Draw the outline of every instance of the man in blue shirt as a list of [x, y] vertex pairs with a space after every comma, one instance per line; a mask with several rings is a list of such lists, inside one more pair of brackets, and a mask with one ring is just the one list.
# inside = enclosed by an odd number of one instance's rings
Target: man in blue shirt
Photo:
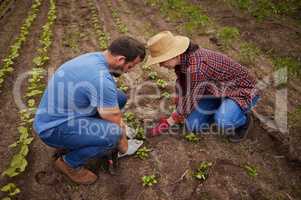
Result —
[[79, 56], [61, 65], [50, 80], [42, 98], [35, 117], [34, 128], [37, 133], [43, 142], [52, 147], [67, 149], [68, 153], [59, 158], [55, 162], [55, 166], [70, 178], [73, 182], [84, 184], [90, 184], [96, 181], [97, 177], [94, 173], [83, 167], [87, 160], [94, 157], [103, 155], [110, 150], [117, 148], [120, 153], [126, 153], [128, 146], [125, 130], [120, 110], [125, 106], [127, 98], [125, 94], [117, 89], [115, 81], [112, 75], [116, 76], [126, 72], [144, 59], [145, 55], [145, 49], [143, 44], [130, 37], [120, 37], [111, 43], [106, 51], [89, 53]]

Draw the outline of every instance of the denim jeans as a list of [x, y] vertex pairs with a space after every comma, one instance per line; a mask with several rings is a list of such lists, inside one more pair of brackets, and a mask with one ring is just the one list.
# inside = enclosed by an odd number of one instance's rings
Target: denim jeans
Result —
[[[74, 168], [80, 167], [86, 163], [89, 159], [103, 155], [109, 150], [116, 148], [122, 133], [118, 125], [101, 119], [98, 115], [94, 117], [84, 117], [73, 119], [47, 131], [47, 137], [41, 137], [42, 141], [48, 145], [52, 147], [59, 148], [63, 148], [68, 150], [67, 154], [63, 156], [63, 158], [67, 164]], [[124, 107], [127, 101], [126, 95], [122, 92], [118, 90], [118, 103], [121, 110]]]
[[185, 124], [188, 131], [193, 132], [199, 133], [209, 128], [212, 123], [215, 123], [218, 129], [223, 130], [228, 130], [232, 129], [233, 130], [246, 124], [247, 120], [246, 113], [250, 111], [256, 104], [260, 96], [256, 96], [252, 101], [247, 111], [243, 111], [239, 105], [233, 100], [229, 98], [222, 98], [206, 97], [200, 100], [198, 104], [198, 108], [194, 110], [190, 113], [186, 119]]

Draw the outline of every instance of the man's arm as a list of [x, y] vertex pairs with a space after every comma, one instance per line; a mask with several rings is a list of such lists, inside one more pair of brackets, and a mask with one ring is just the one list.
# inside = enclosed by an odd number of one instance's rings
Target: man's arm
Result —
[[122, 135], [117, 147], [119, 152], [122, 153], [126, 153], [128, 148], [128, 143], [126, 135], [126, 129], [122, 119], [122, 115], [119, 109], [120, 108], [112, 109], [108, 109], [98, 108], [98, 112], [102, 119], [103, 119], [116, 124], [119, 125], [122, 131]]

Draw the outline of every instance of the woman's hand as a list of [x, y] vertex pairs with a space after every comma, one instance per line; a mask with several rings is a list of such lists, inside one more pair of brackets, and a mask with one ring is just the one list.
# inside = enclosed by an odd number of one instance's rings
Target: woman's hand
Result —
[[177, 124], [182, 124], [184, 121], [184, 117], [180, 115], [175, 111], [176, 112], [173, 112], [169, 118], [161, 118], [158, 124], [153, 128], [149, 131], [149, 136], [152, 137], [160, 135], [165, 132], [167, 132], [170, 126]]

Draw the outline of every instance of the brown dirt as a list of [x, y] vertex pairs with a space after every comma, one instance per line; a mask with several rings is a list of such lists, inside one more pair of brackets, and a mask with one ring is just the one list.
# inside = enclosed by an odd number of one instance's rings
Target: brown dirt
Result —
[[[121, 159], [118, 171], [119, 176], [112, 176], [102, 170], [99, 163], [92, 162], [90, 165], [100, 177], [95, 184], [88, 186], [77, 185], [72, 183], [65, 177], [53, 169], [52, 149], [46, 146], [36, 137], [32, 145], [29, 160], [29, 166], [26, 172], [15, 180], [22, 190], [22, 194], [17, 199], [47, 200], [66, 199], [76, 200], [117, 199], [220, 199], [296, 199], [301, 198], [301, 170], [288, 162], [278, 142], [272, 139], [262, 127], [260, 122], [256, 120], [255, 126], [248, 139], [240, 144], [230, 144], [224, 138], [211, 135], [200, 136], [200, 141], [195, 144], [187, 142], [179, 135], [168, 135], [147, 139], [146, 146], [152, 149], [149, 159], [143, 160], [133, 157]], [[49, 75], [63, 62], [77, 55], [98, 49], [93, 27], [89, 20], [90, 11], [85, 1], [67, 0], [60, 0], [57, 4], [58, 16], [54, 28], [54, 42], [50, 52]], [[1, 119], [0, 128], [9, 132], [2, 132], [0, 151], [5, 156], [1, 158], [0, 170], [3, 170], [11, 153], [7, 153], [7, 146], [16, 139], [17, 108], [13, 102], [11, 86], [18, 73], [29, 69], [37, 42], [36, 38], [47, 12], [47, 4], [42, 9], [43, 13], [34, 25], [34, 30], [21, 54], [20, 61], [27, 63], [23, 69], [18, 62], [16, 69], [16, 74], [11, 77], [5, 86], [5, 92], [0, 99], [0, 104], [6, 106], [1, 108]], [[167, 22], [159, 15], [158, 11], [147, 7], [140, 0], [127, 1], [118, 0], [113, 2], [119, 10], [122, 21], [126, 24], [129, 30], [129, 34], [144, 41], [155, 32], [168, 29], [180, 33], [175, 27], [175, 23]], [[140, 120], [158, 119], [158, 106], [159, 100], [148, 100], [142, 99], [140, 110], [132, 104], [127, 105], [127, 109], [137, 113]], [[119, 34], [114, 24], [109, 10], [104, 1], [96, 0], [100, 16], [104, 22], [106, 31], [110, 34], [111, 38], [116, 38]], [[205, 182], [199, 182], [192, 177], [193, 171], [201, 161], [213, 162], [213, 166], [210, 170], [209, 177]], [[135, 82], [136, 88], [144, 82], [146, 76], [141, 69], [137, 68], [128, 74]], [[153, 187], [148, 188], [142, 186], [141, 176], [154, 174], [158, 177], [159, 183]], [[193, 40], [212, 49], [218, 49], [215, 45], [211, 43], [208, 36], [192, 35]], [[244, 169], [245, 164], [255, 165], [259, 175], [255, 178], [249, 177]], [[174, 77], [173, 73], [156, 68], [162, 78], [173, 81]], [[267, 109], [264, 105], [274, 93], [270, 89], [266, 100], [259, 108]], [[270, 73], [270, 68], [266, 67], [260, 75]], [[151, 94], [155, 91], [146, 87], [143, 91]], [[70, 37], [74, 37], [77, 45], [71, 45]], [[256, 64], [251, 70], [256, 71], [260, 66]], [[270, 66], [267, 60], [262, 58], [266, 66]], [[228, 53], [235, 58], [235, 52]]]

